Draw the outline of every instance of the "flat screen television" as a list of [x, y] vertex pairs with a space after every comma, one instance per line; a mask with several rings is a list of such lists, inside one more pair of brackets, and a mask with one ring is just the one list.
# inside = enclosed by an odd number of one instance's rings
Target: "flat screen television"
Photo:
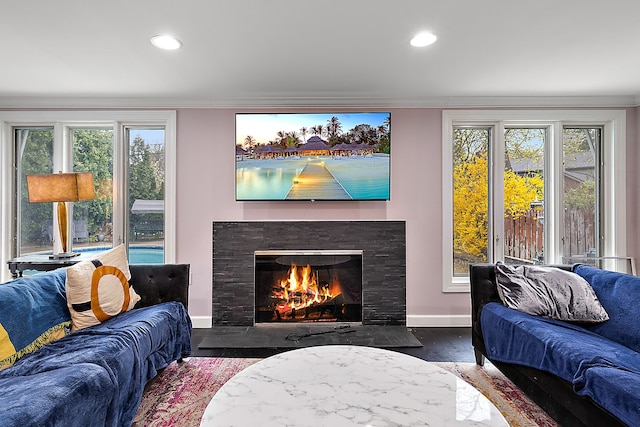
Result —
[[303, 200], [307, 201], [338, 200], [390, 200], [390, 112], [358, 112], [354, 113], [236, 113], [236, 153], [235, 157], [236, 171], [235, 185], [237, 201], [270, 201]]

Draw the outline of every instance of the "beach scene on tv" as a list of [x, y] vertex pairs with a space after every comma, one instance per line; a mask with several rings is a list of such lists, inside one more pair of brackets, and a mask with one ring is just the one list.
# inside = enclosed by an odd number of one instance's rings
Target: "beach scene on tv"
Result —
[[389, 200], [390, 192], [390, 112], [369, 113], [253, 114], [236, 114], [236, 200]]

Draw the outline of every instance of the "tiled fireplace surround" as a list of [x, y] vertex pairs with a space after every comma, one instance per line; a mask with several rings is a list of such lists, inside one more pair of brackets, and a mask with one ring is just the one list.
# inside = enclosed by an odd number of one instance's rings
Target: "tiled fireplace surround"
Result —
[[253, 326], [255, 313], [254, 278], [254, 250], [363, 250], [362, 305], [362, 325], [406, 325], [406, 225], [404, 221], [275, 221], [217, 222], [213, 223], [213, 274], [212, 305], [214, 326]]

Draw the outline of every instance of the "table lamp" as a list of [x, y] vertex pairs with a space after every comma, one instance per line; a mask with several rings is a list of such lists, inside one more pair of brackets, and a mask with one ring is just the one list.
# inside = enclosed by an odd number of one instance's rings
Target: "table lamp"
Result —
[[28, 192], [30, 202], [57, 202], [57, 207], [58, 225], [62, 252], [53, 254], [50, 259], [70, 258], [80, 254], [71, 252], [71, 242], [68, 237], [69, 233], [69, 223], [66, 202], [71, 202], [94, 199], [95, 195], [93, 179], [92, 173], [61, 173], [55, 174], [48, 174], [26, 175]]

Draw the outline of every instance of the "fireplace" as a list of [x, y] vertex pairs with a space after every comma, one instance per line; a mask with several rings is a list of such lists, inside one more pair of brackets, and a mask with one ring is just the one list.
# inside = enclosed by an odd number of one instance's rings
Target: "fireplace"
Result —
[[334, 322], [362, 322], [362, 251], [353, 251], [331, 250], [325, 251], [277, 250], [255, 251], [254, 263], [255, 277], [255, 323]]
[[255, 273], [254, 264], [256, 251], [278, 250], [315, 252], [322, 251], [362, 252], [361, 293], [361, 325], [406, 325], [406, 225], [404, 221], [253, 221], [213, 222], [212, 320], [214, 326], [255, 326], [258, 322], [256, 316]]

